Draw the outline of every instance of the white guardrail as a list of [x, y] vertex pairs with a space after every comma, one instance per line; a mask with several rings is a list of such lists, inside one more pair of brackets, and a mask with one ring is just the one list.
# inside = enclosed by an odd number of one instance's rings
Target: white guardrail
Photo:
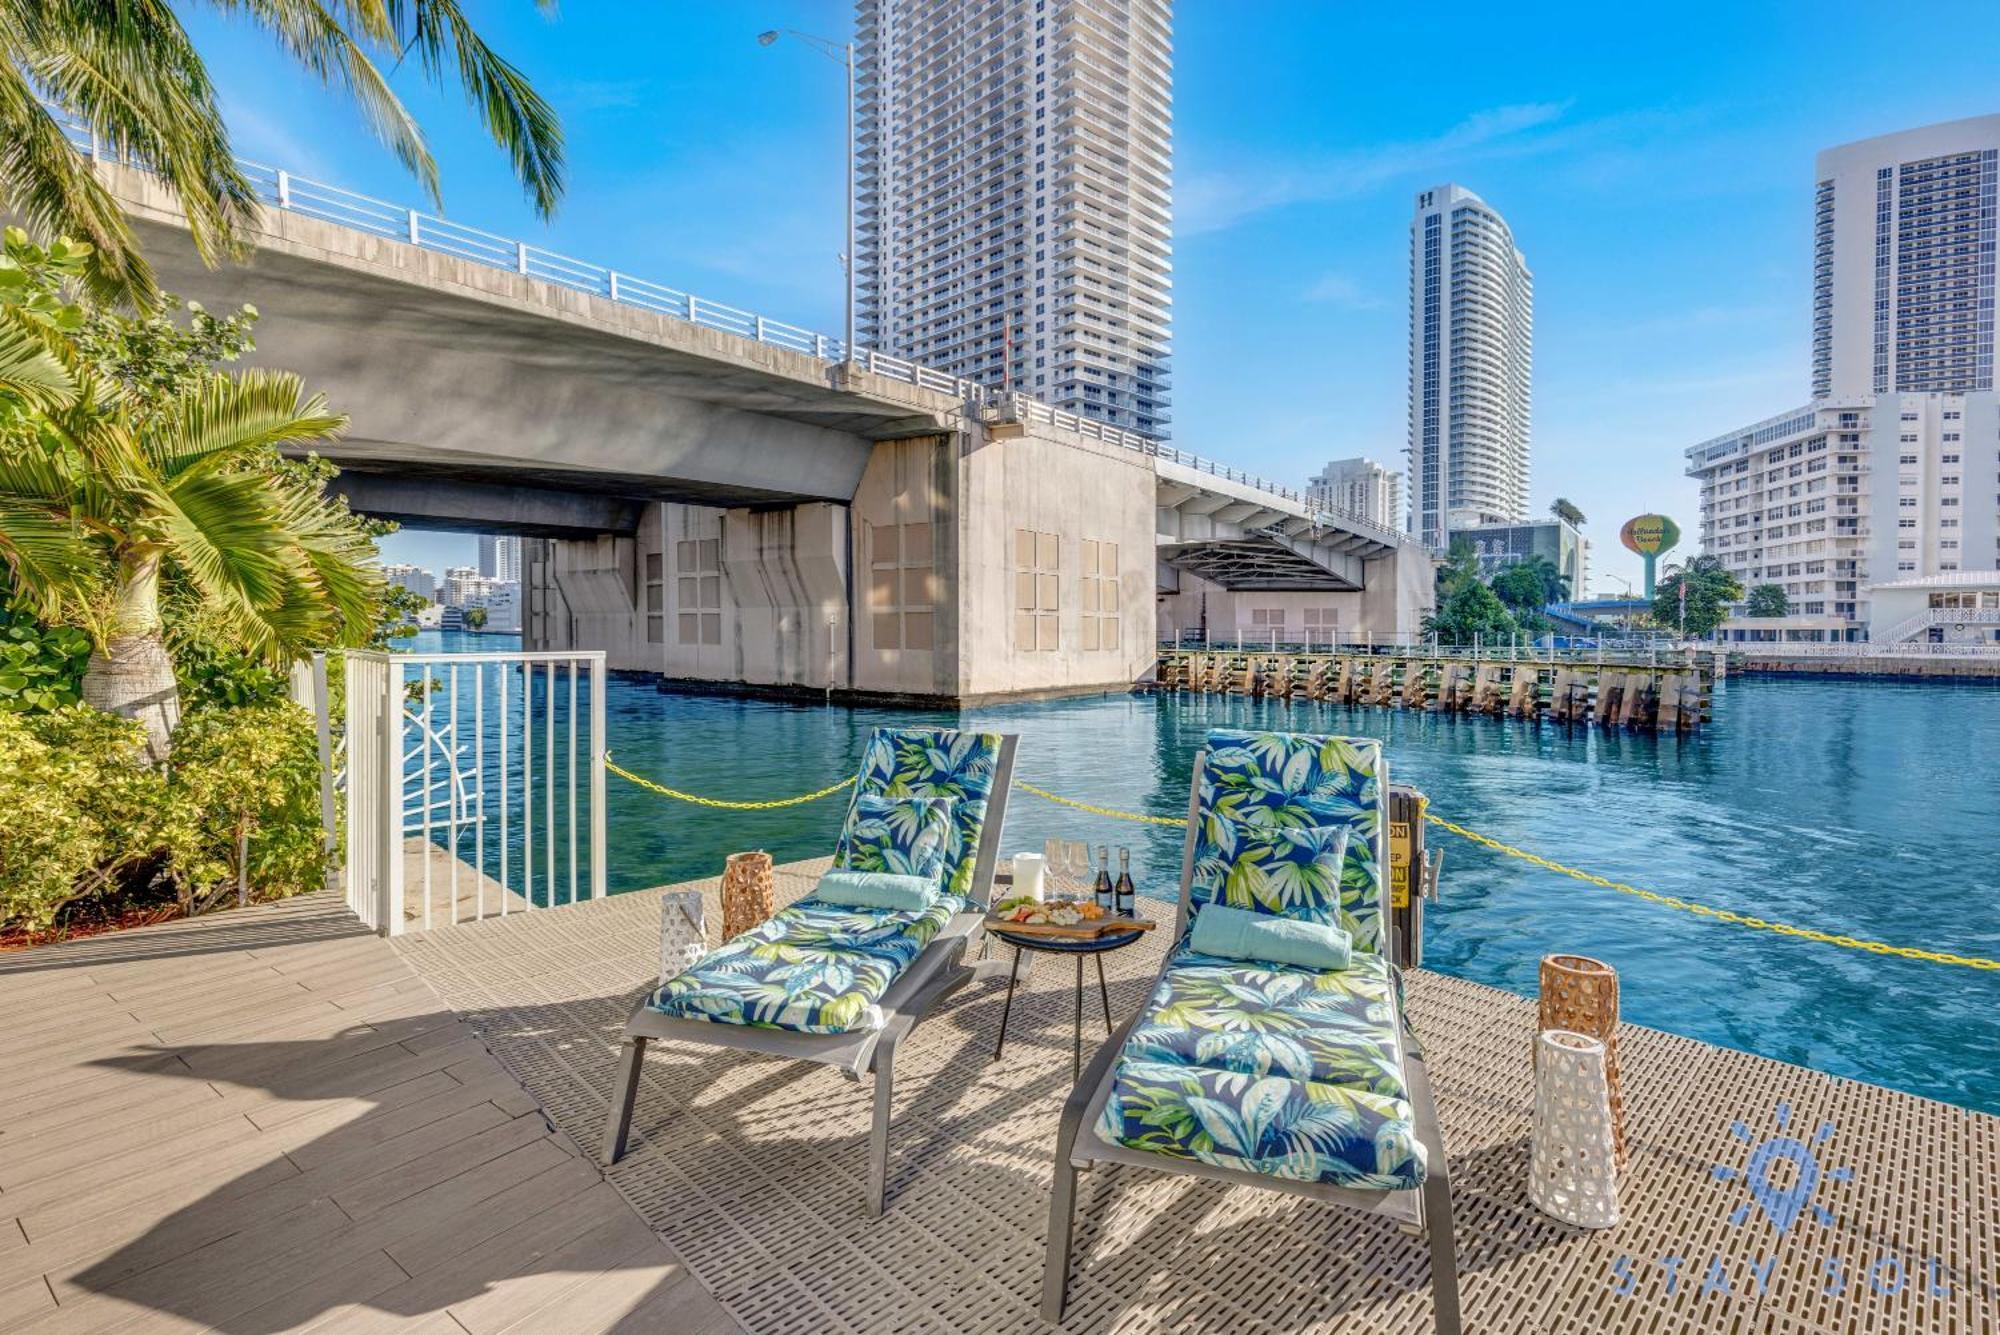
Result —
[[[687, 322], [836, 363], [847, 360], [844, 340], [432, 214], [361, 194], [240, 157], [235, 161], [265, 205], [351, 228]], [[1189, 467], [1292, 502], [1317, 524], [1361, 531], [1393, 546], [1405, 536], [1353, 512], [1311, 504], [1305, 492], [1053, 406], [1018, 392], [1000, 393], [983, 384], [867, 348], [856, 349], [853, 361], [871, 374], [957, 397], [967, 403], [993, 407], [1011, 399], [1017, 420], [1041, 422]], [[88, 158], [149, 171], [147, 163], [103, 141], [90, 126], [59, 108], [50, 108], [72, 145]]]

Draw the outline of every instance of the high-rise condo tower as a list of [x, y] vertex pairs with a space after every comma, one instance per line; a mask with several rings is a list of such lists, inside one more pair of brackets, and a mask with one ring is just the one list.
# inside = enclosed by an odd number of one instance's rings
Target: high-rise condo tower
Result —
[[1411, 228], [1411, 275], [1409, 436], [1411, 531], [1422, 542], [1440, 552], [1448, 547], [1450, 530], [1525, 519], [1528, 504], [1533, 305], [1532, 276], [1505, 220], [1473, 192], [1448, 183], [1419, 193]]
[[877, 349], [998, 388], [1008, 386], [1073, 412], [1157, 438], [1167, 431], [1171, 244], [1171, 56], [1169, 0], [858, 0], [857, 41], [861, 341]]

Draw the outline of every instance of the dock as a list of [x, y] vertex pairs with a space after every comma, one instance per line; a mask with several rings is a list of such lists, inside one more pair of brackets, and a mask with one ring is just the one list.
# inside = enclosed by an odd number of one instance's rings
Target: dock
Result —
[[[1070, 1087], [1071, 974], [1056, 961], [1024, 972], [1002, 1060], [992, 1059], [1003, 986], [974, 984], [918, 1029], [901, 1053], [887, 1216], [871, 1222], [862, 1209], [869, 1090], [826, 1069], [662, 1044], [646, 1060], [630, 1155], [607, 1172], [595, 1158], [622, 1020], [658, 970], [660, 894], [645, 891], [382, 940], [321, 897], [0, 957], [8, 1095], [0, 1109], [0, 1331], [672, 1331], [687, 1335], [871, 1335], [886, 1331], [1043, 1335], [1036, 1309], [1056, 1118]], [[1630, 1152], [1617, 1227], [1589, 1233], [1542, 1216], [1526, 1199], [1534, 1005], [1528, 999], [1423, 969], [1408, 974], [1409, 1003], [1430, 1057], [1449, 1152], [1469, 1332], [1989, 1332], [2000, 1322], [2000, 1118], [1629, 1025], [1620, 1034]], [[1084, 1177], [1068, 1332], [1424, 1333], [1430, 1329], [1426, 1250], [1389, 1223], [1274, 1194], [1114, 1168]], [[1822, 1169], [1781, 1229], [1743, 1180], [1755, 1142], [1788, 1133], [1810, 1143]], [[1138, 1007], [1170, 932], [1105, 957], [1115, 1019]], [[825, 862], [781, 868], [779, 899], [804, 894]], [[699, 888], [719, 922], [717, 880]]]
[[1154, 674], [1161, 690], [1309, 700], [1562, 722], [1671, 733], [1697, 730], [1710, 720], [1715, 667], [1691, 655], [1681, 661], [1657, 662], [1641, 657], [1450, 653], [1403, 648], [1362, 651], [1213, 649], [1164, 649]]

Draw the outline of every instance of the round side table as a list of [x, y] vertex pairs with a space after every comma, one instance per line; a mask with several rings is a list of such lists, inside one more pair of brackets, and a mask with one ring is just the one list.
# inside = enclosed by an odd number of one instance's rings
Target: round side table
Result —
[[998, 1059], [1003, 1052], [1007, 1026], [1023, 953], [1031, 952], [1074, 956], [1076, 961], [1073, 1039], [1073, 1079], [1080, 1075], [1083, 1002], [1084, 958], [1089, 955], [1095, 961], [1107, 1036], [1113, 1031], [1102, 961], [1103, 954], [1134, 944], [1146, 934], [1139, 930], [1108, 932], [1089, 938], [1067, 938], [1015, 933], [989, 925], [987, 933], [1014, 947], [1015, 951], [994, 1059]]

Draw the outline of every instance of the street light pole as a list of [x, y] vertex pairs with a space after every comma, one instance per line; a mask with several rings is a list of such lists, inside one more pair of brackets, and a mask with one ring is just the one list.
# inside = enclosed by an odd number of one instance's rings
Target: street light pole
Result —
[[770, 47], [783, 36], [791, 36], [844, 67], [846, 78], [846, 249], [842, 258], [845, 275], [845, 326], [842, 361], [852, 364], [856, 359], [857, 252], [856, 248], [855, 111], [855, 66], [853, 45], [790, 29], [762, 31], [756, 39], [761, 46]]

